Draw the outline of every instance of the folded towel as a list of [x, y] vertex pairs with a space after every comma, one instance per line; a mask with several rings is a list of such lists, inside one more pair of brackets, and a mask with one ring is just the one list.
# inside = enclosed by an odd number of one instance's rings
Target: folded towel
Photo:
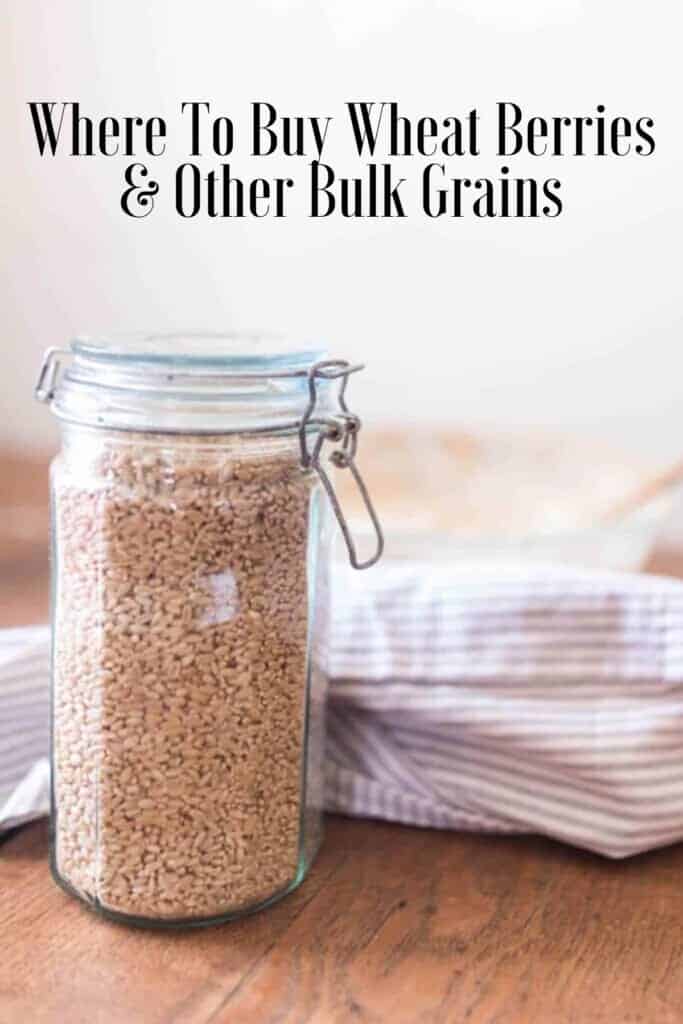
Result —
[[[538, 566], [399, 565], [388, 563], [365, 575], [339, 569], [343, 585], [336, 585], [330, 659], [326, 801], [329, 810], [422, 826], [510, 833], [539, 832], [612, 857], [622, 857], [683, 838], [683, 583], [651, 576]], [[0, 632], [0, 827], [46, 811], [47, 763], [24, 782], [25, 807], [17, 797], [18, 784], [47, 750], [46, 712], [48, 631], [43, 627]]]
[[0, 630], [0, 830], [45, 814], [48, 808], [49, 782], [47, 755], [49, 743], [49, 672], [50, 632], [47, 626]]

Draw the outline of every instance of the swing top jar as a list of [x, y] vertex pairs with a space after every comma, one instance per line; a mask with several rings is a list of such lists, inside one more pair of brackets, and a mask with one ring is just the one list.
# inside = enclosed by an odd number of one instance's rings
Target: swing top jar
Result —
[[368, 499], [354, 462], [359, 422], [346, 406], [344, 391], [352, 367], [311, 348], [294, 349], [271, 337], [185, 334], [73, 341], [70, 350], [49, 350], [35, 392], [61, 419], [62, 447], [51, 469], [53, 608], [51, 868], [56, 882], [103, 914], [139, 924], [179, 925], [213, 923], [257, 909], [290, 892], [305, 876], [321, 838], [326, 636], [329, 624], [329, 561], [334, 509], [347, 541], [352, 563], [361, 568], [380, 557], [381, 533], [375, 556], [360, 564], [324, 463], [328, 447], [332, 462], [351, 471]]

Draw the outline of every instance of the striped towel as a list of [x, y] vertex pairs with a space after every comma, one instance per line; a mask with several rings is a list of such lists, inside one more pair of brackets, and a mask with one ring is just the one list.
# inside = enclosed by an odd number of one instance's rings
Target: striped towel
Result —
[[49, 739], [48, 709], [50, 636], [48, 626], [0, 630], [0, 829], [5, 829], [46, 813], [49, 797], [49, 764], [47, 758]]
[[[514, 567], [388, 563], [365, 575], [338, 569], [330, 659], [326, 804], [330, 810], [423, 826], [505, 833], [542, 833], [612, 857], [622, 857], [683, 838], [683, 584], [653, 576], [539, 566]], [[0, 632], [0, 828], [22, 816], [19, 783], [23, 780], [25, 814], [46, 813], [47, 762], [33, 766], [46, 752], [47, 629]]]
[[331, 661], [332, 688], [328, 728], [327, 807], [333, 810], [425, 826], [498, 832], [546, 834], [611, 857], [624, 857], [683, 838], [683, 584], [654, 576], [552, 567], [449, 566], [444, 568], [386, 565], [368, 577], [348, 576], [336, 605]]

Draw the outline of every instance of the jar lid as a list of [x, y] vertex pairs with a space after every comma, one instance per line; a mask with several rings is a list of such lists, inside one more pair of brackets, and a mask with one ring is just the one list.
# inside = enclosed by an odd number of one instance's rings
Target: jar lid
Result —
[[106, 362], [120, 367], [124, 364], [168, 371], [201, 372], [214, 370], [254, 372], [304, 369], [325, 358], [325, 350], [319, 346], [294, 342], [286, 336], [268, 332], [212, 332], [184, 331], [186, 332], [113, 334], [101, 336], [78, 336], [71, 342], [71, 351], [80, 360], [102, 363]]
[[[324, 360], [325, 350], [317, 345], [294, 343], [284, 336], [262, 332], [234, 333], [188, 331], [168, 333], [142, 333], [76, 337], [67, 349], [50, 349], [46, 355], [35, 396], [48, 403], [58, 418], [88, 426], [124, 430], [181, 433], [222, 433], [249, 430], [285, 429], [287, 425], [298, 422], [309, 401], [308, 377], [310, 370]], [[321, 379], [318, 400], [323, 407], [333, 381]]]

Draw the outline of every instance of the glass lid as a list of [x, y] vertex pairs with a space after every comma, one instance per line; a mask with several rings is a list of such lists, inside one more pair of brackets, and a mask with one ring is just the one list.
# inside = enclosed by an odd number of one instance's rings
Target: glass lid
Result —
[[[287, 336], [260, 331], [240, 332], [190, 331], [159, 333], [109, 334], [102, 336], [78, 336], [67, 349], [48, 349], [36, 389], [36, 397], [49, 402], [56, 416], [72, 422], [115, 429], [213, 433], [295, 426], [310, 402], [309, 372], [325, 362], [325, 349], [308, 343], [294, 343]], [[316, 386], [322, 408], [340, 388], [339, 373], [332, 376], [324, 374]]]
[[325, 357], [325, 349], [311, 344], [294, 342], [285, 335], [262, 331], [249, 331], [205, 332], [192, 330], [157, 333], [110, 334], [105, 336], [79, 336], [71, 342], [71, 350], [78, 360], [113, 363], [120, 367], [146, 364], [152, 369], [185, 372], [251, 372], [304, 370]]

